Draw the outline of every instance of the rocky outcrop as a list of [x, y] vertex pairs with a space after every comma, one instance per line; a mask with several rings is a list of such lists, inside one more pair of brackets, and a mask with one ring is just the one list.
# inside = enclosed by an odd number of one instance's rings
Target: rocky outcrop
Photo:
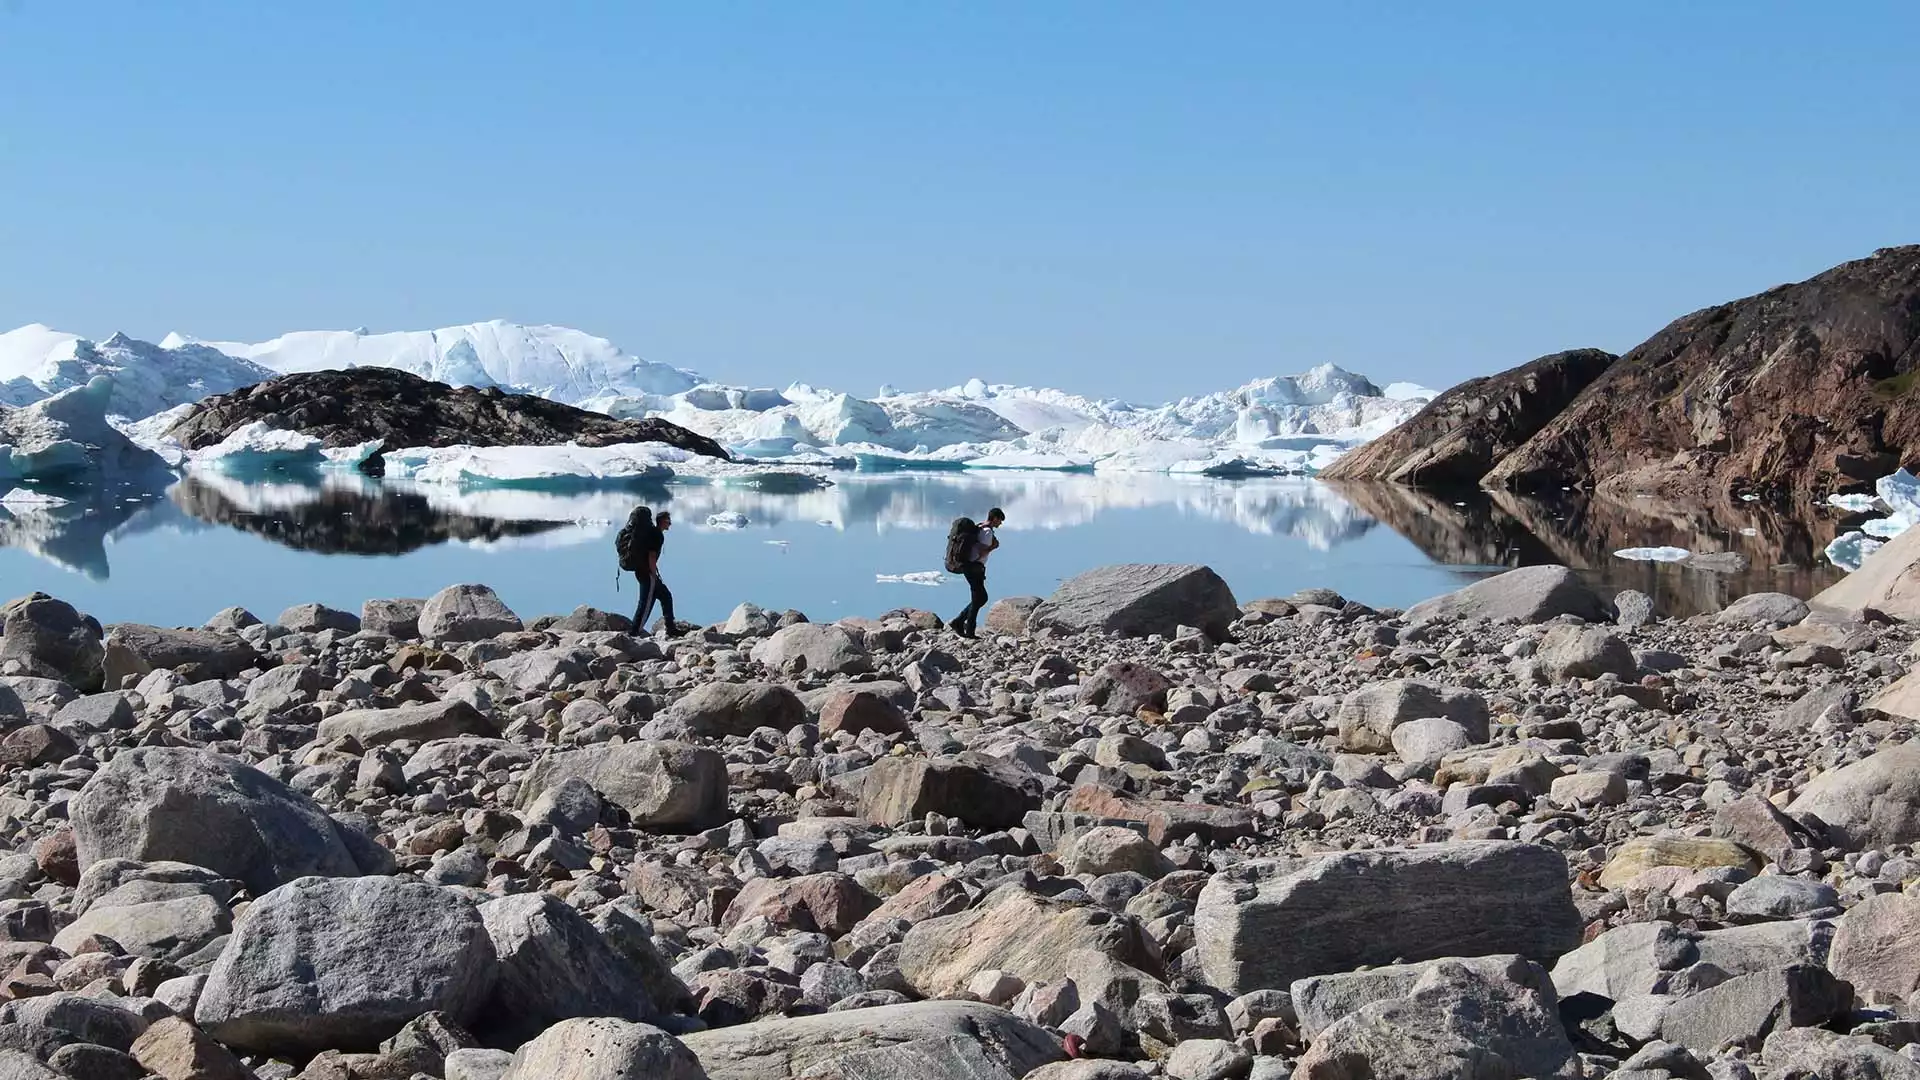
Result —
[[508, 394], [496, 388], [454, 387], [394, 369], [364, 367], [286, 375], [201, 401], [166, 433], [189, 449], [210, 447], [255, 421], [319, 437], [328, 448], [350, 447], [377, 440], [389, 448], [413, 447], [550, 445], [571, 442], [586, 446], [657, 442], [725, 460], [728, 453], [713, 440], [661, 419], [621, 420], [533, 395]]
[[1467, 483], [1525, 492], [1551, 492], [1568, 487], [1706, 497], [1743, 492], [1806, 501], [1862, 485], [1920, 457], [1920, 395], [1913, 392], [1920, 361], [1920, 246], [1887, 248], [1809, 279], [1687, 315], [1599, 371], [1555, 416], [1541, 424], [1539, 411], [1588, 369], [1565, 353], [1459, 388], [1326, 474], [1335, 478]]
[[1595, 349], [1583, 349], [1553, 354], [1501, 373], [1467, 381], [1433, 399], [1421, 412], [1389, 433], [1345, 455], [1319, 475], [1322, 479], [1346, 481], [1381, 481], [1437, 487], [1474, 485], [1502, 459], [1540, 431], [1616, 361], [1616, 355]]

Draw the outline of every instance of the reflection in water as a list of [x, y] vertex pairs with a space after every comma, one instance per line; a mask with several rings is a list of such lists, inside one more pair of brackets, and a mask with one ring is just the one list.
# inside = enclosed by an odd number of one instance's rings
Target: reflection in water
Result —
[[419, 493], [386, 488], [365, 478], [347, 477], [321, 484], [248, 484], [218, 476], [189, 475], [167, 492], [174, 505], [195, 518], [255, 534], [287, 547], [326, 554], [398, 555], [452, 540], [489, 542], [561, 529], [563, 521], [517, 520], [474, 516], [437, 509]]
[[[1719, 609], [1733, 596], [1765, 588], [1809, 596], [1841, 575], [1821, 558], [1824, 545], [1849, 523], [1824, 506], [1797, 518], [1757, 504], [1680, 505], [1643, 498], [1619, 502], [1570, 493], [1552, 502], [1478, 491], [1442, 495], [1390, 485], [1329, 485], [1301, 479], [1227, 480], [1143, 474], [865, 473], [836, 473], [832, 487], [785, 494], [722, 483], [676, 481], [651, 488], [561, 492], [508, 488], [448, 489], [342, 474], [269, 482], [198, 473], [177, 482], [162, 500], [136, 491], [62, 492], [72, 505], [0, 509], [0, 547], [16, 548], [97, 581], [108, 578], [108, 547], [137, 533], [223, 526], [309, 553], [396, 556], [447, 543], [484, 551], [604, 544], [636, 503], [673, 511], [683, 530], [699, 532], [710, 514], [738, 514], [785, 545], [820, 526], [840, 532], [843, 541], [908, 533], [875, 557], [920, 559], [920, 534], [942, 532], [958, 513], [981, 518], [992, 505], [1007, 509], [1014, 530], [1070, 530], [1122, 513], [1120, 532], [1171, 561], [1232, 561], [1247, 575], [1332, 572], [1371, 559], [1382, 571], [1372, 603], [1410, 603], [1407, 593], [1445, 584], [1424, 561], [1411, 579], [1389, 545], [1365, 541], [1382, 522], [1462, 583], [1498, 568], [1546, 563], [1573, 565], [1605, 589], [1637, 588], [1653, 596], [1660, 611], [1680, 615]], [[1731, 574], [1616, 559], [1615, 549], [1662, 545], [1740, 554], [1749, 565]], [[1230, 553], [1183, 525], [1198, 521], [1248, 538]], [[1076, 537], [1047, 569], [1070, 574], [1091, 550]], [[314, 575], [333, 578], [337, 571], [315, 563]], [[922, 569], [885, 564], [878, 572]], [[1331, 558], [1301, 559], [1302, 548]]]
[[[1654, 498], [1615, 499], [1570, 492], [1550, 501], [1498, 492], [1429, 493], [1395, 484], [1333, 484], [1340, 495], [1406, 537], [1437, 563], [1483, 569], [1557, 563], [1578, 569], [1603, 592], [1632, 588], [1648, 593], [1662, 613], [1679, 616], [1719, 610], [1731, 599], [1754, 591], [1780, 591], [1807, 598], [1845, 575], [1822, 558], [1825, 545], [1847, 526], [1848, 518], [1822, 506], [1797, 517], [1756, 502], [1678, 503]], [[1674, 546], [1700, 553], [1731, 552], [1741, 556], [1745, 567], [1724, 573], [1682, 565], [1617, 559], [1612, 553], [1628, 547]]]

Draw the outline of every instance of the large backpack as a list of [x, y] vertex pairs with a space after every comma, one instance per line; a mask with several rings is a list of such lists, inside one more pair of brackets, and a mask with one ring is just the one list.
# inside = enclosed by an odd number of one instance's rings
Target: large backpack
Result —
[[980, 526], [970, 518], [960, 516], [952, 522], [947, 538], [945, 560], [945, 568], [949, 573], [960, 574], [964, 572], [964, 566], [971, 561], [972, 550], [977, 542]]
[[616, 550], [620, 570], [636, 572], [642, 568], [648, 547], [648, 534], [655, 528], [651, 511], [642, 505], [632, 512], [625, 526], [620, 529], [616, 537]]

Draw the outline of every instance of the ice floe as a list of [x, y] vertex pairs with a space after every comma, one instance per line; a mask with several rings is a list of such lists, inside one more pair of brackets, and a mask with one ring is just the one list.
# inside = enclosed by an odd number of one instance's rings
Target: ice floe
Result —
[[1852, 513], [1877, 513], [1884, 515], [1861, 523], [1859, 527], [1836, 537], [1824, 551], [1830, 562], [1848, 572], [1856, 571], [1864, 561], [1888, 541], [1920, 522], [1920, 479], [1903, 468], [1876, 481], [1874, 496], [1860, 494], [1830, 495], [1827, 500], [1829, 504]]
[[1613, 552], [1614, 557], [1631, 561], [1645, 561], [1669, 563], [1683, 562], [1690, 558], [1692, 553], [1689, 549], [1671, 546], [1625, 548]]

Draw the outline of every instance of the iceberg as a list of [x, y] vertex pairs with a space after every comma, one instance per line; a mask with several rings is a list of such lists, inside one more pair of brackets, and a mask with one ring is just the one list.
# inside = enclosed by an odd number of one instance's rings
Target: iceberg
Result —
[[1856, 528], [1837, 537], [1824, 549], [1828, 561], [1850, 573], [1858, 569], [1862, 562], [1887, 542], [1920, 522], [1920, 479], [1903, 468], [1875, 482], [1875, 496], [1834, 494], [1827, 497], [1829, 504], [1852, 513], [1878, 512], [1885, 516], [1864, 521]]
[[24, 406], [105, 376], [112, 385], [105, 412], [111, 416], [135, 420], [212, 395], [250, 386], [276, 374], [256, 363], [201, 345], [160, 346], [117, 333], [100, 343], [35, 324], [0, 334], [0, 404]]
[[71, 500], [55, 495], [24, 488], [15, 488], [0, 496], [0, 507], [11, 509], [29, 509], [45, 507], [57, 507], [69, 505]]
[[1631, 561], [1645, 561], [1669, 563], [1683, 562], [1691, 557], [1691, 551], [1685, 548], [1670, 546], [1623, 548], [1612, 553], [1614, 557]]
[[327, 463], [320, 437], [275, 428], [262, 421], [257, 421], [238, 429], [219, 443], [188, 454], [188, 459], [197, 467], [236, 475], [318, 468]]
[[947, 580], [946, 575], [939, 571], [916, 571], [902, 574], [876, 574], [876, 583], [896, 583], [923, 586], [939, 586]]
[[736, 531], [746, 528], [749, 522], [746, 515], [737, 512], [727, 511], [708, 515], [705, 522], [709, 528], [725, 531]]
[[205, 342], [173, 333], [161, 342], [163, 349], [199, 345], [254, 362], [278, 374], [368, 366], [396, 368], [427, 378], [456, 385], [499, 388], [510, 392], [534, 394], [577, 406], [591, 399], [609, 401], [622, 397], [678, 394], [706, 383], [698, 374], [628, 354], [608, 340], [573, 329], [548, 325], [524, 325], [495, 320], [434, 330], [370, 334], [364, 330], [295, 332], [261, 343]]
[[114, 383], [108, 375], [95, 375], [84, 384], [64, 390], [20, 408], [0, 405], [0, 482], [32, 479], [59, 482], [87, 482], [106, 477], [160, 482], [166, 469], [166, 460], [128, 439], [109, 422], [107, 412], [113, 397]]

